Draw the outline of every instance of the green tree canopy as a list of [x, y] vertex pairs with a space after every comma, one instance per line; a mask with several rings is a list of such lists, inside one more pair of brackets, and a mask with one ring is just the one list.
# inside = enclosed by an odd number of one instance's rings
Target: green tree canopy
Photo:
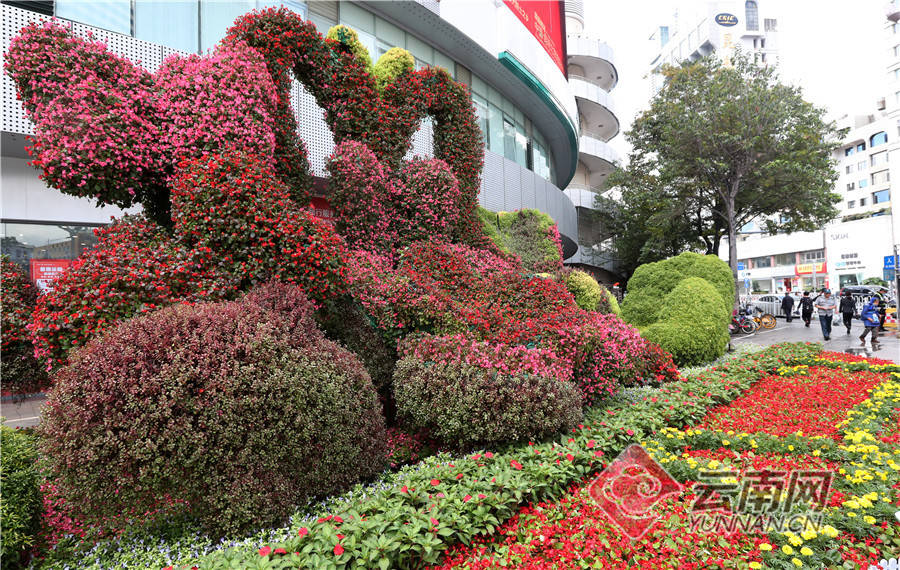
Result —
[[623, 188], [620, 212], [613, 217], [643, 231], [648, 239], [640, 249], [644, 261], [652, 261], [655, 254], [672, 255], [668, 248], [703, 249], [715, 255], [722, 237], [728, 238], [730, 263], [733, 277], [737, 278], [736, 236], [741, 227], [756, 219], [768, 233], [816, 230], [838, 213], [833, 205], [841, 199], [831, 191], [837, 176], [831, 154], [839, 143], [839, 132], [833, 123], [824, 121], [825, 111], [804, 100], [800, 88], [780, 83], [774, 68], [757, 66], [740, 52], [727, 64], [713, 57], [663, 68], [666, 84], [625, 135], [633, 148], [628, 167], [615, 174], [610, 183]]

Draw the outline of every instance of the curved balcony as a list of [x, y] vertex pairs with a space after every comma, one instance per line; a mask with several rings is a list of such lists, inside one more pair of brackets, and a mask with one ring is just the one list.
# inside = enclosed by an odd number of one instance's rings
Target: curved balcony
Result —
[[591, 187], [601, 187], [605, 184], [606, 178], [615, 169], [618, 156], [611, 146], [599, 138], [594, 133], [582, 131], [579, 141], [579, 160], [584, 163], [590, 172], [589, 183]]
[[595, 199], [602, 190], [599, 188], [589, 188], [582, 185], [571, 185], [563, 191], [577, 208], [595, 209]]
[[580, 66], [589, 80], [598, 84], [607, 91], [612, 89], [616, 86], [618, 79], [618, 73], [614, 63], [614, 56], [612, 48], [607, 44], [595, 38], [579, 34], [568, 34], [566, 47], [567, 51], [567, 64]]
[[900, 1], [896, 0], [893, 0], [885, 5], [885, 14], [887, 19], [892, 22], [897, 22], [900, 18]]
[[591, 131], [605, 141], [609, 140], [619, 133], [619, 121], [615, 113], [614, 106], [612, 99], [608, 92], [596, 84], [583, 77], [571, 75], [568, 80], [576, 99], [579, 113], [587, 125], [587, 130]]

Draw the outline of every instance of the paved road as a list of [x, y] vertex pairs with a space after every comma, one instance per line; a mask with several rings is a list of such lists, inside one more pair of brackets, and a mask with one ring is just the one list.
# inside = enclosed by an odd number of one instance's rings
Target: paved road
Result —
[[38, 424], [40, 417], [40, 409], [46, 399], [43, 395], [17, 402], [4, 402], [0, 403], [0, 414], [4, 419], [3, 424], [12, 427], [30, 427]]
[[[832, 335], [829, 341], [824, 340], [818, 318], [814, 316], [808, 329], [801, 320], [796, 318], [789, 324], [782, 318], [778, 318], [777, 327], [769, 330], [761, 330], [749, 335], [739, 334], [732, 337], [732, 344], [737, 347], [744, 343], [766, 346], [783, 342], [821, 342], [826, 350], [842, 352], [850, 351], [855, 352], [863, 350], [859, 338], [864, 329], [858, 320], [853, 322], [850, 334], [847, 334], [843, 324], [833, 326]], [[867, 356], [894, 361], [900, 364], [900, 340], [897, 329], [887, 329], [887, 332], [881, 332], [879, 338], [882, 347], [876, 351], [872, 351], [870, 342], [867, 337], [865, 352]]]

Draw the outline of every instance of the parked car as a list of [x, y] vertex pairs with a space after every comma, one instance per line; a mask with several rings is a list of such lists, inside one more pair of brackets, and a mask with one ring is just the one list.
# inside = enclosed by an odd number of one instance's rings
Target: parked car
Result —
[[854, 296], [859, 296], [870, 297], [880, 292], [887, 300], [889, 297], [888, 288], [877, 285], [849, 285], [841, 289], [840, 294], [843, 295], [847, 290]]
[[[753, 300], [752, 305], [767, 313], [769, 313], [777, 317], [786, 317], [785, 313], [782, 309], [781, 304], [783, 295], [767, 294]], [[794, 294], [794, 301], [793, 316], [799, 317], [799, 297]]]

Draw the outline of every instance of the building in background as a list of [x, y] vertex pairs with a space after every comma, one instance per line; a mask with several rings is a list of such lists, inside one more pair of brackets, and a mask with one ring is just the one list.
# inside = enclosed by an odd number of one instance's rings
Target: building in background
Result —
[[658, 73], [665, 64], [676, 65], [683, 61], [697, 59], [714, 53], [724, 61], [728, 62], [737, 48], [749, 55], [757, 62], [763, 64], [778, 65], [778, 22], [774, 13], [764, 12], [775, 7], [775, 2], [760, 2], [756, 0], [731, 0], [727, 1], [714, 1], [703, 3], [697, 12], [675, 12], [669, 21], [657, 25], [649, 39], [653, 44], [655, 55], [649, 66], [651, 96], [658, 92], [663, 84], [663, 77]]
[[[559, 226], [565, 257], [587, 264], [579, 250], [581, 211], [592, 206], [591, 200], [578, 207], [564, 190], [579, 174], [586, 190], [599, 185], [615, 159], [606, 142], [619, 131], [608, 93], [618, 80], [607, 45], [565, 33], [564, 0], [536, 3], [513, 0], [471, 2], [399, 1], [201, 0], [107, 0], [95, 2], [84, 0], [27, 1], [2, 0], [2, 39], [5, 53], [13, 36], [29, 22], [56, 16], [77, 36], [101, 39], [114, 52], [155, 71], [170, 53], [200, 53], [217, 44], [236, 17], [250, 10], [281, 4], [313, 22], [322, 33], [337, 23], [355, 29], [375, 60], [392, 46], [403, 47], [414, 55], [417, 67], [441, 66], [470, 88], [486, 147], [479, 201], [494, 212], [534, 208], [549, 214]], [[24, 266], [31, 259], [71, 259], [91, 243], [90, 230], [123, 213], [118, 208], [98, 208], [88, 200], [67, 196], [45, 186], [28, 162], [26, 137], [33, 129], [16, 97], [13, 83], [5, 74], [2, 80], [2, 195], [0, 199], [0, 245]], [[313, 172], [320, 179], [326, 176], [325, 163], [335, 145], [320, 108], [303, 86], [295, 82], [291, 99]], [[433, 131], [430, 121], [424, 120], [415, 136], [409, 156], [433, 156]], [[573, 57], [567, 57], [566, 41], [574, 42]], [[582, 72], [569, 80], [570, 68]], [[314, 208], [323, 210], [321, 199]]]
[[595, 274], [601, 282], [619, 282], [616, 259], [605, 243], [607, 237], [594, 215], [596, 197], [605, 190], [606, 177], [614, 170], [618, 157], [608, 142], [621, 131], [610, 93], [619, 80], [612, 49], [599, 39], [586, 34], [584, 30], [584, 9], [582, 0], [567, 0], [565, 4], [568, 62], [568, 80], [576, 99], [580, 131], [578, 161], [574, 176], [564, 191], [576, 207], [578, 222], [577, 252], [567, 260], [567, 264], [579, 266]]

